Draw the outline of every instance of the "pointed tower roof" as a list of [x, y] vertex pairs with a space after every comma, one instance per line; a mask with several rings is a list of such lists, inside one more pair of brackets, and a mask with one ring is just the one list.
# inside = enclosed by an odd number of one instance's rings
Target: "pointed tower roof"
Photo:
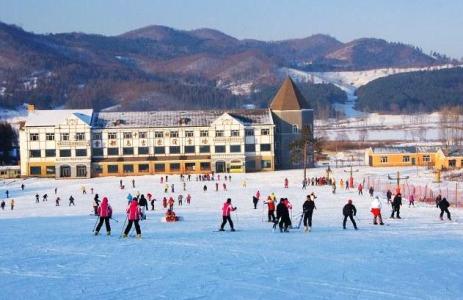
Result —
[[283, 83], [275, 96], [272, 101], [270, 105], [270, 109], [275, 110], [297, 110], [306, 109], [310, 108], [302, 94], [297, 87], [289, 75]]

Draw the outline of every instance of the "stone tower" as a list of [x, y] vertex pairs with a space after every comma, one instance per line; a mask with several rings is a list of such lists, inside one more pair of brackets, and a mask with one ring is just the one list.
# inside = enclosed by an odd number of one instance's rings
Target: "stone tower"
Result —
[[[291, 163], [290, 144], [299, 137], [301, 129], [306, 126], [313, 128], [313, 109], [311, 109], [292, 79], [288, 76], [285, 80], [270, 104], [270, 108], [275, 122], [275, 164], [277, 169], [285, 169], [298, 168], [302, 167], [302, 163]], [[309, 166], [313, 164], [313, 149], [310, 149], [308, 158]]]

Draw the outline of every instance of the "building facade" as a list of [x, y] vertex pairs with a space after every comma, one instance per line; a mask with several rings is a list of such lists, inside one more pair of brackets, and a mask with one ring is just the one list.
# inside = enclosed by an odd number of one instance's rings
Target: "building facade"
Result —
[[[63, 178], [85, 178], [103, 176], [122, 176], [127, 175], [226, 172], [242, 172], [271, 171], [276, 168], [289, 168], [294, 166], [285, 163], [288, 157], [289, 145], [293, 139], [298, 138], [298, 131], [294, 129], [304, 126], [313, 126], [313, 113], [301, 99], [295, 99], [293, 95], [301, 96], [299, 91], [281, 93], [281, 89], [297, 89], [289, 77], [273, 100], [269, 109], [234, 110], [122, 112], [95, 112], [91, 110], [34, 110], [30, 112], [27, 120], [20, 130], [21, 175]], [[293, 104], [287, 109], [285, 102], [293, 103], [295, 100], [304, 104], [296, 111]], [[272, 106], [279, 108], [273, 111]]]

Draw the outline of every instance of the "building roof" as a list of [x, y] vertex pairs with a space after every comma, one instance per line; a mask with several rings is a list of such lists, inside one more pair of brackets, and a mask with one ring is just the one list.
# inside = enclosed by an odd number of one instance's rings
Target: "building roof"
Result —
[[442, 149], [442, 153], [443, 152], [445, 156], [450, 157], [462, 157], [463, 155], [463, 149], [455, 147], [453, 147], [449, 149]]
[[274, 125], [269, 109], [254, 109], [252, 110], [218, 110], [196, 111], [157, 111], [135, 112], [98, 112], [94, 113], [91, 125], [95, 128], [119, 128], [124, 127], [128, 128], [139, 127], [176, 127], [180, 126], [197, 127], [205, 127], [209, 126], [218, 118], [225, 113], [227, 113], [244, 125]]
[[67, 118], [71, 116], [75, 116], [76, 117], [89, 126], [91, 122], [93, 111], [92, 109], [71, 110], [66, 109], [62, 110], [38, 110], [30, 111], [27, 118], [25, 126], [54, 126], [65, 123]]
[[270, 109], [275, 110], [293, 110], [310, 109], [309, 105], [291, 78], [287, 77], [283, 83], [275, 96], [272, 101], [270, 105]]
[[396, 146], [394, 147], [374, 147], [372, 148], [372, 152], [376, 154], [404, 154], [411, 153], [409, 154], [418, 153], [431, 153], [436, 152], [441, 148], [434, 146]]

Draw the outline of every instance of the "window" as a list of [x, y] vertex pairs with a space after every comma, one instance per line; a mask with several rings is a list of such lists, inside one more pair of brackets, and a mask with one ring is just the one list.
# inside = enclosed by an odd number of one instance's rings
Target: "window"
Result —
[[226, 151], [226, 146], [224, 145], [216, 145], [215, 148], [215, 153], [225, 153]]
[[270, 130], [268, 129], [261, 129], [261, 135], [269, 135], [270, 134]]
[[184, 152], [187, 153], [195, 153], [195, 146], [185, 146], [184, 148]]
[[71, 150], [69, 149], [63, 149], [65, 150], [60, 150], [60, 157], [71, 157]]
[[147, 132], [139, 132], [139, 138], [142, 139], [146, 139], [148, 135]]
[[238, 130], [231, 130], [231, 136], [234, 137], [239, 137], [240, 135], [240, 131]]
[[149, 164], [139, 164], [138, 167], [138, 171], [142, 173], [146, 173], [149, 172]]
[[61, 141], [69, 141], [69, 133], [61, 133]]
[[85, 140], [85, 133], [76, 133], [75, 138], [76, 141], [81, 141]]
[[92, 151], [92, 155], [97, 156], [103, 156], [103, 149], [101, 148], [93, 148]]
[[134, 153], [134, 148], [132, 147], [124, 147], [123, 150], [123, 155], [133, 155]]
[[110, 173], [118, 173], [118, 165], [108, 165], [107, 168], [107, 172]]
[[203, 171], [210, 171], [211, 169], [211, 164], [208, 162], [201, 162], [200, 165], [200, 170]]
[[46, 149], [45, 152], [45, 157], [56, 157], [56, 150], [54, 149]]
[[178, 138], [179, 136], [179, 135], [178, 131], [170, 131], [170, 137], [173, 138]]
[[449, 167], [451, 168], [455, 168], [456, 166], [456, 159], [452, 159], [450, 160], [449, 161]]
[[76, 176], [79, 177], [86, 177], [87, 175], [87, 167], [85, 166], [80, 165], [76, 166]]
[[192, 131], [185, 131], [185, 137], [194, 137], [194, 132]]
[[169, 149], [169, 153], [172, 154], [179, 154], [180, 152], [180, 146], [170, 146]]
[[115, 132], [109, 132], [108, 135], [108, 139], [111, 140], [117, 139], [117, 133]]
[[134, 166], [131, 164], [124, 164], [123, 167], [123, 173], [133, 173], [134, 171]]
[[256, 161], [254, 160], [248, 160], [250, 161], [246, 161], [245, 165], [246, 167], [247, 172], [249, 170], [255, 170], [256, 168]]
[[55, 139], [55, 134], [53, 133], [46, 133], [46, 140], [49, 141], [54, 141]]
[[199, 147], [199, 152], [202, 153], [210, 153], [210, 147], [209, 145], [205, 146], [203, 145]]
[[423, 155], [423, 162], [430, 162], [431, 161], [430, 156], [431, 155]]
[[155, 164], [154, 166], [155, 172], [164, 172], [165, 170], [165, 164]]
[[49, 175], [54, 175], [56, 174], [56, 170], [55, 166], [46, 166], [46, 174]]
[[185, 169], [188, 171], [194, 171], [195, 169], [195, 165], [197, 165], [193, 162], [189, 162], [191, 163], [185, 163]]
[[29, 153], [29, 157], [34, 158], [42, 157], [41, 156], [41, 151], [39, 150], [30, 150]]
[[87, 149], [77, 149], [75, 150], [76, 152], [76, 156], [79, 157], [83, 157], [87, 156]]
[[30, 136], [30, 141], [38, 141], [39, 139], [39, 134], [37, 133], [31, 133]]
[[200, 137], [208, 137], [209, 136], [209, 132], [206, 130], [201, 130], [200, 133]]
[[215, 132], [215, 136], [218, 137], [223, 137], [224, 135], [224, 131], [222, 130], [218, 130]]
[[261, 144], [260, 147], [260, 151], [271, 151], [271, 144]]
[[388, 157], [386, 156], [381, 156], [380, 158], [380, 162], [383, 163], [387, 163], [388, 161]]
[[132, 133], [130, 132], [123, 132], [123, 138], [126, 139], [131, 139], [132, 137]]
[[255, 144], [245, 144], [245, 152], [255, 152], [256, 150]]
[[261, 167], [264, 168], [271, 168], [271, 164], [272, 165], [270, 160], [262, 160], [261, 163]]
[[41, 175], [41, 167], [30, 167], [30, 175]]
[[409, 162], [410, 162], [410, 156], [406, 155], [408, 156], [403, 156], [402, 162], [406, 163]]
[[107, 148], [107, 155], [119, 155], [119, 148]]
[[154, 147], [154, 153], [157, 154], [165, 154], [165, 147]]
[[98, 165], [94, 166], [93, 170], [95, 174], [101, 174], [103, 173], [103, 169], [101, 165]]
[[149, 147], [138, 147], [138, 154], [141, 155], [148, 155], [149, 153]]
[[163, 138], [163, 132], [161, 131], [155, 131], [155, 138]]
[[179, 171], [180, 169], [180, 163], [170, 163], [170, 171]]
[[102, 134], [100, 133], [93, 133], [92, 135], [92, 139], [95, 140], [101, 140], [102, 138]]
[[293, 124], [292, 127], [292, 133], [295, 134], [299, 132], [298, 126], [295, 124]]
[[230, 145], [230, 152], [232, 153], [236, 153], [241, 152], [241, 145]]
[[245, 129], [245, 136], [254, 136], [254, 129]]

